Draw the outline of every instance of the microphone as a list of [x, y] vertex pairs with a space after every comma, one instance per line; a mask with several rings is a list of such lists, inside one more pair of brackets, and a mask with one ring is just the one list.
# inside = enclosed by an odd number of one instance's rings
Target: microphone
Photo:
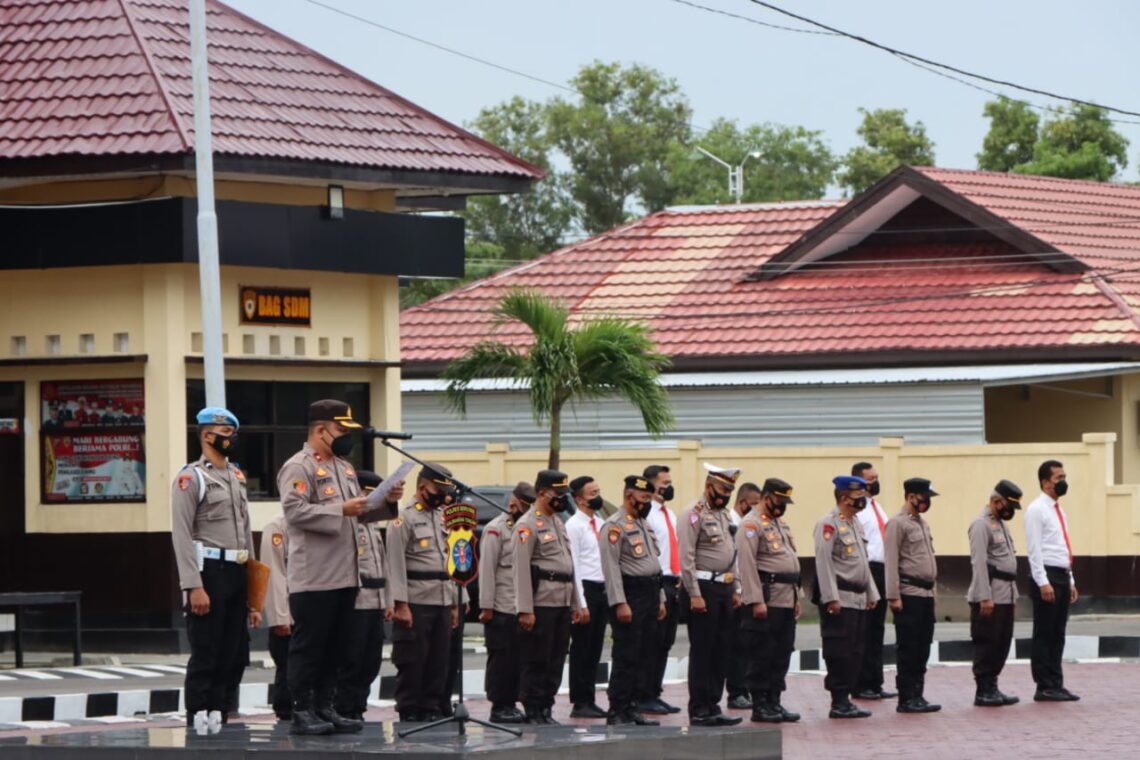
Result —
[[364, 435], [375, 438], [384, 439], [409, 440], [413, 438], [413, 434], [408, 433], [378, 430], [370, 427], [363, 430]]

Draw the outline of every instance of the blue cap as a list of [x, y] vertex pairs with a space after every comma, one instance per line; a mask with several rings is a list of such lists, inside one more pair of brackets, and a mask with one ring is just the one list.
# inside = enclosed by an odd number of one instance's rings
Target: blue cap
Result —
[[206, 407], [198, 412], [196, 416], [197, 425], [230, 425], [237, 429], [239, 425], [238, 419], [233, 413], [226, 409], [221, 407]]
[[844, 491], [854, 491], [866, 489], [867, 485], [866, 481], [861, 477], [849, 475], [841, 475], [834, 478], [832, 482], [837, 490]]

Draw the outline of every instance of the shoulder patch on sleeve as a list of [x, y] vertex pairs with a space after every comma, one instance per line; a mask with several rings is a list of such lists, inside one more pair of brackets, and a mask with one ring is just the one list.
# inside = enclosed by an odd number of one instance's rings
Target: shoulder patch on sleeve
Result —
[[280, 547], [284, 541], [284, 537], [282, 533], [273, 533], [271, 539], [273, 547]]
[[607, 533], [607, 537], [610, 544], [616, 544], [620, 540], [622, 533], [621, 529], [615, 526], [609, 529]]
[[825, 524], [822, 531], [824, 540], [831, 540], [835, 532], [834, 526], [830, 524]]
[[700, 518], [699, 514], [695, 511], [690, 514], [689, 521], [691, 525], [695, 526], [699, 522]]
[[525, 543], [531, 534], [530, 528], [525, 527], [520, 527], [515, 531], [520, 543]]
[[398, 516], [390, 523], [394, 527], [398, 527], [403, 524], [403, 516]]
[[300, 480], [292, 480], [292, 486], [293, 490], [299, 493], [305, 493], [307, 489], [307, 485], [304, 481]]
[[179, 490], [183, 491], [187, 491], [193, 478], [193, 476], [189, 474], [181, 474], [177, 480]]

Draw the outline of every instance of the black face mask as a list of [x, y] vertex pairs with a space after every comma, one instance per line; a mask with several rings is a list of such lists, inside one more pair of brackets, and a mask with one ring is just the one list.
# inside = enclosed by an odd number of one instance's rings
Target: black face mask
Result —
[[226, 436], [215, 433], [213, 440], [208, 442], [210, 446], [220, 453], [226, 456], [231, 456], [236, 449], [238, 437], [236, 433]]
[[602, 509], [604, 505], [604, 499], [599, 495], [587, 501], [587, 506], [595, 512]]
[[1067, 480], [1061, 480], [1054, 484], [1055, 493], [1058, 498], [1062, 497], [1066, 495], [1068, 491], [1068, 485]]
[[916, 511], [920, 513], [925, 513], [931, 508], [931, 501], [929, 497], [919, 497], [915, 504]]
[[432, 509], [436, 509], [446, 504], [449, 500], [449, 495], [448, 493], [441, 491], [435, 492], [426, 492], [424, 496], [424, 501], [425, 505]]
[[568, 494], [555, 494], [549, 502], [550, 508], [555, 512], [563, 512], [569, 510], [569, 500], [570, 498]]
[[639, 518], [645, 520], [648, 516], [652, 507], [652, 503], [649, 499], [644, 502], [635, 502], [636, 511]]
[[706, 500], [711, 508], [718, 510], [724, 509], [728, 504], [731, 496], [723, 496], [714, 491], [710, 490], [706, 496]]
[[998, 511], [998, 516], [1004, 521], [1010, 521], [1014, 517], [1015, 511], [1011, 505], [1004, 502]]
[[873, 497], [879, 495], [880, 491], [880, 483], [876, 480], [868, 485], [868, 488], [867, 488], [869, 495]]
[[350, 455], [354, 446], [354, 437], [349, 434], [345, 434], [338, 437], [334, 438], [330, 445], [332, 453], [337, 457], [344, 458]]
[[855, 512], [862, 511], [866, 507], [867, 503], [866, 497], [860, 497], [852, 500], [852, 506]]
[[787, 504], [776, 502], [775, 501], [769, 504], [768, 509], [769, 514], [777, 518], [782, 517], [785, 513], [787, 508]]
[[674, 488], [671, 484], [660, 491], [659, 498], [663, 501], [671, 501], [674, 497]]

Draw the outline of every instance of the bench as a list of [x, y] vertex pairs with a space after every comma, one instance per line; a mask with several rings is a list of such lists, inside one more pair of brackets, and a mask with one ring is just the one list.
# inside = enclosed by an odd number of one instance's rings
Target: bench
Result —
[[22, 625], [22, 615], [24, 607], [69, 604], [74, 605], [74, 619], [73, 660], [75, 667], [81, 664], [81, 612], [80, 605], [82, 591], [62, 591], [58, 592], [0, 592], [0, 610], [15, 609], [15, 664], [17, 668], [23, 668]]

